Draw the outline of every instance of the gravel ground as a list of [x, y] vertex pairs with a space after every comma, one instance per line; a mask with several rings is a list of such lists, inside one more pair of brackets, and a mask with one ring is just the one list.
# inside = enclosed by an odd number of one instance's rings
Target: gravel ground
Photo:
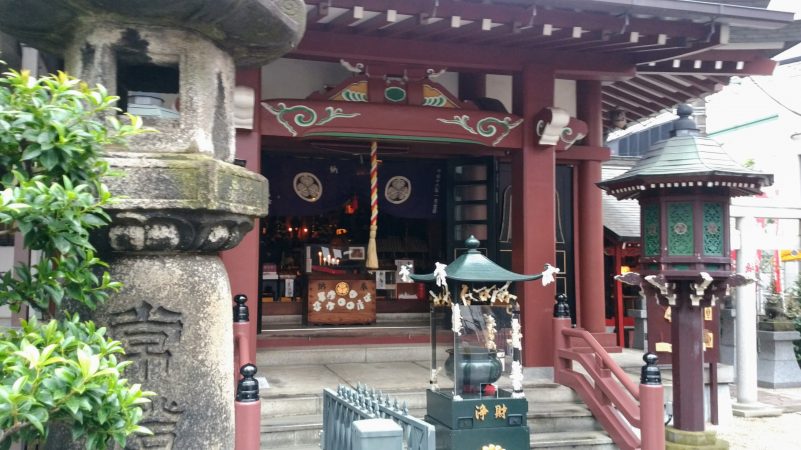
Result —
[[718, 436], [729, 442], [732, 450], [780, 450], [801, 449], [801, 413], [786, 413], [778, 417], [753, 418], [734, 417], [732, 422], [728, 427], [718, 429]]

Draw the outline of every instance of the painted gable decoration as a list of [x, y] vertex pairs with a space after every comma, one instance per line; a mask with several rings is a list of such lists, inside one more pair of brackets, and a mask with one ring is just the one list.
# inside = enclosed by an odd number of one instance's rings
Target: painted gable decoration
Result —
[[[481, 110], [470, 101], [461, 101], [433, 79], [445, 73], [445, 69], [416, 66], [400, 66], [384, 64], [352, 64], [342, 61], [342, 65], [354, 75], [334, 87], [313, 93], [304, 99], [272, 99], [262, 101], [261, 130], [264, 135], [308, 139], [326, 138], [331, 139], [365, 140], [384, 139], [394, 141], [405, 141], [470, 144], [509, 149], [522, 148], [522, 118], [513, 114]], [[412, 185], [397, 178], [383, 190], [390, 204], [404, 204]]]
[[360, 81], [351, 82], [342, 89], [338, 91], [333, 95], [329, 97], [330, 100], [335, 101], [364, 102], [368, 102], [368, 95], [367, 90], [368, 84], [368, 80], [358, 80]]
[[333, 101], [380, 103], [389, 104], [399, 104], [445, 108], [456, 108], [475, 109], [474, 105], [460, 101], [443, 86], [432, 80], [443, 74], [445, 70], [426, 69], [417, 67], [399, 67], [383, 65], [373, 65], [367, 66], [361, 63], [353, 65], [343, 60], [341, 64], [355, 75], [353, 77], [332, 88], [328, 88], [322, 93], [315, 93], [306, 98], [312, 100], [325, 99]]

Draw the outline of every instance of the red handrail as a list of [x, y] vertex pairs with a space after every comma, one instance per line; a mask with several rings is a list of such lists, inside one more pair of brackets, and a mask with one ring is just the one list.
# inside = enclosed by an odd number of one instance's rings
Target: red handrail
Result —
[[234, 378], [236, 395], [235, 404], [235, 450], [260, 450], [260, 431], [261, 411], [258, 393], [258, 382], [254, 379], [257, 369], [250, 359], [250, 353], [251, 345], [249, 329], [249, 313], [246, 305], [247, 297], [242, 294], [235, 296], [234, 300], [237, 304], [234, 308], [234, 321], [233, 325], [234, 341], [234, 369], [236, 373]]
[[[570, 317], [555, 317], [553, 330], [555, 346], [554, 381], [572, 388], [588, 406], [594, 415], [618, 446], [624, 450], [664, 450], [664, 439], [663, 407], [664, 391], [661, 384], [644, 384], [636, 385], [632, 380], [616, 363], [590, 333], [585, 330], [572, 328]], [[579, 362], [584, 370], [585, 374], [573, 370], [573, 361]], [[583, 345], [575, 348], [570, 344], [573, 338], [580, 340]], [[640, 428], [639, 436], [633, 429]]]

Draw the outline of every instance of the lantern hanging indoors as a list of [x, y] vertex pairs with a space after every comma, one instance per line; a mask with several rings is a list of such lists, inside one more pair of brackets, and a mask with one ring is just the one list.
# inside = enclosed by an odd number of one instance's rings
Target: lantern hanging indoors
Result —
[[[492, 445], [508, 449], [529, 448], [529, 429], [526, 423], [528, 404], [523, 393], [522, 352], [522, 334], [520, 320], [520, 308], [511, 288], [513, 282], [543, 279], [543, 285], [553, 280], [553, 274], [559, 270], [546, 264], [546, 271], [536, 275], [523, 275], [511, 272], [499, 266], [484, 256], [479, 250], [479, 240], [472, 236], [465, 241], [466, 252], [448, 265], [436, 263], [436, 268], [432, 274], [417, 275], [402, 271], [401, 275], [419, 282], [435, 283], [431, 290], [431, 369], [430, 388], [427, 392], [427, 409], [426, 420], [436, 427], [437, 449], [485, 448]], [[452, 383], [438, 375], [442, 370]], [[498, 387], [505, 382], [509, 384], [508, 388]]]
[[704, 431], [703, 377], [704, 343], [717, 345], [705, 328], [705, 319], [732, 287], [747, 281], [733, 274], [730, 252], [729, 205], [731, 197], [760, 194], [762, 187], [772, 183], [772, 176], [740, 166], [712, 139], [701, 135], [691, 116], [693, 109], [688, 105], [681, 105], [670, 138], [656, 143], [632, 169], [617, 177], [597, 184], [617, 199], [638, 199], [641, 210], [641, 254], [638, 273], [629, 273], [618, 277], [621, 281], [640, 286], [647, 301], [655, 301], [669, 308], [674, 389], [673, 394], [674, 427], [668, 427], [667, 449], [679, 442], [686, 444], [698, 442], [699, 448], [718, 445]]

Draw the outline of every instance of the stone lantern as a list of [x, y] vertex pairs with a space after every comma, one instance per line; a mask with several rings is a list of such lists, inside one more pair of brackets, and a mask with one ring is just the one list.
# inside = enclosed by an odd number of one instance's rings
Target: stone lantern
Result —
[[[519, 306], [510, 289], [513, 282], [533, 280], [543, 278], [543, 274], [523, 275], [511, 272], [499, 266], [484, 256], [479, 250], [479, 241], [472, 236], [465, 241], [466, 252], [448, 265], [437, 263], [435, 271], [430, 274], [410, 276], [412, 280], [437, 284], [431, 291], [431, 343], [432, 347], [430, 388], [427, 392], [427, 409], [426, 420], [436, 427], [437, 449], [496, 448], [516, 449], [529, 448], [529, 429], [526, 423], [528, 404], [523, 392], [522, 353], [522, 337]], [[508, 379], [511, 389], [498, 387], [498, 381], [504, 372], [509, 372]], [[442, 369], [453, 383], [440, 385], [438, 374]], [[547, 266], [546, 274], [552, 282], [552, 274], [557, 270]]]
[[641, 245], [640, 272], [618, 277], [622, 281], [640, 286], [647, 301], [656, 301], [671, 308], [674, 428], [668, 428], [667, 448], [679, 443], [716, 448], [727, 445], [722, 441], [716, 440], [713, 433], [704, 433], [703, 374], [704, 307], [716, 307], [716, 302], [726, 296], [729, 288], [745, 282], [742, 277], [733, 274], [729, 242], [729, 202], [732, 197], [759, 194], [762, 187], [772, 183], [772, 176], [745, 168], [736, 163], [714, 140], [700, 135], [691, 115], [693, 109], [688, 105], [681, 105], [669, 139], [656, 143], [630, 171], [597, 185], [619, 199], [638, 199], [641, 207]]
[[[190, 0], [178, 1], [0, 0], [0, 29], [41, 50], [64, 56], [66, 72], [91, 84], [101, 84], [121, 98], [120, 107], [143, 117], [144, 125], [157, 131], [134, 137], [127, 148], [107, 148], [107, 161], [123, 176], [106, 181], [112, 193], [123, 198], [109, 209], [113, 222], [98, 239], [98, 247], [109, 264], [112, 278], [125, 287], [90, 317], [109, 330], [110, 336], [121, 341], [132, 363], [125, 376], [158, 394], [148, 406], [141, 424], [155, 433], [130, 439], [128, 448], [191, 449], [234, 449], [234, 379], [230, 284], [218, 252], [234, 247], [253, 226], [253, 218], [267, 214], [268, 194], [266, 178], [233, 164], [235, 152], [234, 98], [236, 66], [260, 66], [288, 51], [298, 43], [305, 27], [305, 4], [300, 0]], [[66, 449], [78, 445], [67, 435], [51, 434], [48, 448]]]

